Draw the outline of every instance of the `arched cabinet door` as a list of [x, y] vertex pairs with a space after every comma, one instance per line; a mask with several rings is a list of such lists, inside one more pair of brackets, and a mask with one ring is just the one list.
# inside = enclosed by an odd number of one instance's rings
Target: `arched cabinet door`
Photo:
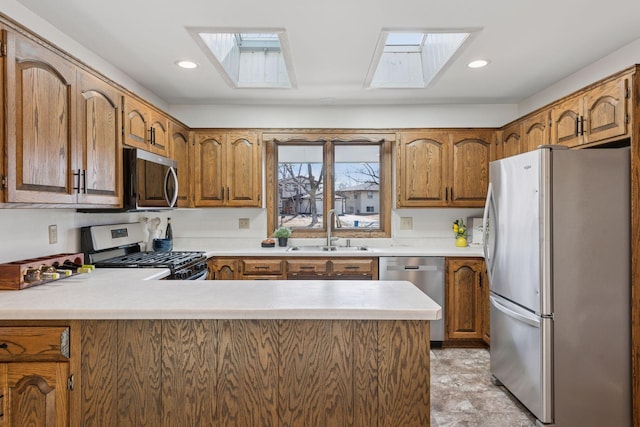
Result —
[[73, 171], [75, 132], [72, 122], [75, 112], [75, 91], [76, 68], [60, 56], [20, 35], [7, 32], [6, 82], [7, 172], [7, 201], [33, 203], [75, 203], [77, 193], [74, 189]]
[[256, 171], [261, 171], [261, 146], [256, 132], [242, 132], [238, 133], [232, 132], [227, 135], [226, 154], [227, 171], [226, 175], [227, 183], [227, 198], [226, 202], [228, 206], [243, 207], [261, 207], [261, 174]]
[[447, 176], [448, 168], [448, 134], [443, 131], [426, 131], [422, 132], [401, 132], [398, 146], [396, 168], [396, 203], [397, 207], [415, 207], [446, 206], [448, 202]]
[[445, 340], [450, 341], [463, 340], [480, 341], [484, 336], [483, 326], [484, 322], [483, 316], [487, 313], [485, 306], [489, 302], [484, 300], [489, 295], [482, 289], [488, 285], [484, 276], [484, 261], [479, 258], [448, 258], [446, 269], [446, 293], [447, 297], [445, 303], [446, 323]]
[[495, 145], [492, 138], [496, 134], [492, 131], [457, 131], [451, 133], [452, 159], [452, 173], [449, 188], [449, 201], [451, 206], [484, 206], [489, 182], [489, 164], [492, 159], [492, 153]]
[[192, 145], [189, 130], [174, 122], [170, 122], [169, 127], [169, 139], [170, 157], [177, 162], [178, 190], [177, 207], [192, 207], [192, 187], [193, 157], [193, 153], [191, 149]]
[[630, 79], [627, 76], [619, 79], [608, 82], [598, 86], [588, 92], [583, 99], [584, 104], [584, 139], [583, 143], [589, 143], [607, 139], [621, 137], [627, 133], [627, 100], [629, 92]]
[[121, 109], [122, 96], [120, 92], [105, 82], [87, 73], [79, 71], [78, 76], [78, 113], [77, 117], [78, 135], [81, 146], [77, 153], [77, 168], [81, 172], [79, 178], [81, 190], [79, 194], [78, 203], [103, 204], [122, 206], [122, 175]]
[[212, 207], [223, 206], [225, 201], [226, 189], [225, 175], [227, 166], [224, 160], [225, 152], [225, 135], [222, 133], [207, 133], [197, 132], [194, 136], [194, 196], [194, 203], [195, 207]]

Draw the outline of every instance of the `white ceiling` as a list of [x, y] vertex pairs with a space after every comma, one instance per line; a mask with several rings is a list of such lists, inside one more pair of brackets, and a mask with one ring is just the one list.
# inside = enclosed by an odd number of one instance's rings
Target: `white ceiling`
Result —
[[[212, 0], [17, 0], [23, 5], [127, 74], [170, 104], [267, 104], [300, 105], [491, 103], [516, 103], [640, 37], [640, 1], [636, 0], [555, 0], [438, 0], [320, 0], [238, 0], [225, 2]], [[294, 89], [231, 89], [189, 35], [185, 27], [227, 27], [283, 28], [287, 30], [298, 87]], [[424, 89], [364, 89], [363, 84], [382, 28], [391, 29], [443, 29], [482, 28], [436, 80]], [[190, 59], [200, 64], [197, 70], [180, 70], [174, 63], [177, 59]], [[466, 67], [467, 62], [480, 58], [490, 59], [490, 66], [474, 71]]]

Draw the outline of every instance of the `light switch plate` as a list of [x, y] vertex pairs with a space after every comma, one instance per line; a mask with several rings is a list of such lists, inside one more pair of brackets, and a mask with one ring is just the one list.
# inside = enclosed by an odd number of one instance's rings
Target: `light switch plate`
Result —
[[413, 218], [411, 217], [401, 217], [400, 220], [400, 229], [403, 230], [409, 230], [413, 229]]
[[56, 244], [57, 242], [57, 225], [49, 225], [48, 229], [49, 243], [50, 244]]
[[250, 227], [250, 222], [249, 218], [239, 218], [239, 229], [249, 229]]

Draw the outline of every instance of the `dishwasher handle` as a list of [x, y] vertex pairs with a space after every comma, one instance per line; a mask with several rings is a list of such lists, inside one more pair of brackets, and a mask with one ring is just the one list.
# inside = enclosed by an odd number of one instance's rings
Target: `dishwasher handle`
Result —
[[387, 265], [385, 269], [388, 271], [438, 271], [438, 267], [430, 265]]

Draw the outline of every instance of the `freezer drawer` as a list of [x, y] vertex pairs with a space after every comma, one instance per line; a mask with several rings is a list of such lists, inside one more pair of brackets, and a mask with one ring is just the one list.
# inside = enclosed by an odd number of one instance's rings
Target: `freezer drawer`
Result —
[[490, 354], [490, 366], [492, 375], [496, 378], [543, 423], [552, 423], [551, 362], [550, 339], [553, 325], [551, 318], [543, 318], [525, 310], [518, 306], [492, 293], [490, 300], [491, 341]]

